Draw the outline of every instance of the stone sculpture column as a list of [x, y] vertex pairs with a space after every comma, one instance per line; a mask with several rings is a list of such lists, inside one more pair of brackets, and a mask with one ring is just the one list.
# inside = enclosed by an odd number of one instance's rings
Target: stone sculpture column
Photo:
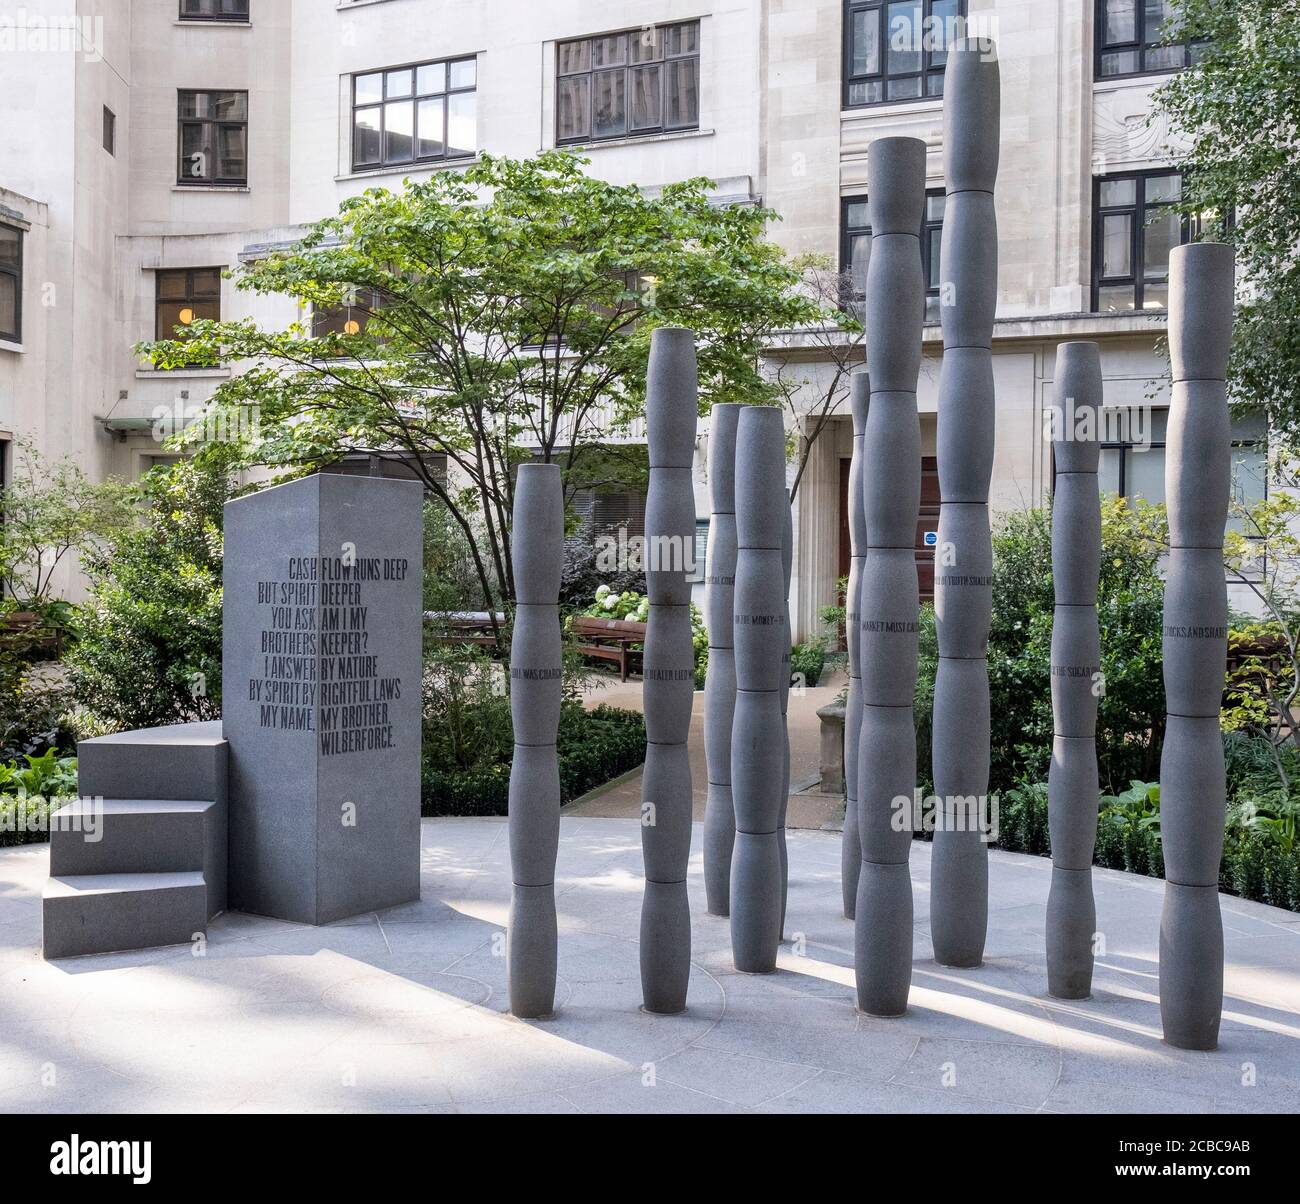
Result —
[[729, 915], [730, 879], [735, 830], [731, 785], [731, 742], [736, 690], [733, 636], [733, 599], [737, 544], [734, 483], [736, 427], [741, 405], [725, 402], [711, 408], [708, 443], [708, 469], [711, 512], [706, 564], [705, 615], [709, 638], [708, 670], [705, 683], [704, 722], [708, 788], [703, 829], [703, 859], [707, 911], [716, 916]]
[[782, 880], [779, 829], [785, 752], [782, 710], [782, 674], [788, 682], [788, 633], [783, 581], [783, 524], [790, 508], [785, 487], [785, 449], [783, 411], [774, 407], [744, 407], [737, 427], [735, 491], [738, 546], [734, 598], [734, 635], [737, 690], [733, 731], [731, 776], [736, 828], [732, 867], [731, 932], [735, 968], [761, 974], [775, 970], [782, 915]]
[[1095, 735], [1101, 683], [1097, 603], [1101, 542], [1100, 500], [1098, 486], [1099, 436], [1103, 391], [1099, 346], [1094, 342], [1067, 342], [1058, 346], [1054, 388], [1057, 426], [1052, 438], [1056, 473], [1052, 511], [1052, 561], [1055, 598], [1051, 654], [1051, 682], [1054, 724], [1053, 754], [1049, 771], [1049, 826], [1053, 868], [1047, 908], [1046, 947], [1049, 994], [1064, 999], [1087, 999], [1091, 989], [1096, 918], [1091, 869], [1096, 836], [1099, 790]]
[[782, 569], [783, 573], [785, 630], [781, 698], [783, 767], [781, 801], [777, 832], [781, 869], [781, 907], [778, 931], [779, 939], [784, 939], [788, 894], [788, 856], [786, 827], [791, 776], [791, 763], [789, 739], [788, 704], [791, 687], [792, 630], [790, 604], [793, 562], [793, 526], [790, 499], [788, 491], [782, 513]]
[[941, 313], [944, 353], [938, 399], [937, 456], [941, 498], [935, 577], [935, 611], [939, 656], [933, 702], [932, 771], [938, 805], [931, 862], [930, 922], [935, 959], [943, 965], [969, 967], [981, 964], [987, 925], [987, 851], [981, 820], [989, 785], [990, 729], [987, 647], [992, 607], [992, 554], [988, 499], [994, 449], [995, 405], [991, 345], [997, 292], [998, 250], [994, 194], [999, 154], [1000, 86], [995, 44], [990, 39], [966, 39], [950, 46], [944, 81], [944, 148], [946, 199], [941, 256]]
[[557, 926], [554, 886], [560, 815], [560, 787], [556, 744], [562, 697], [562, 644], [558, 602], [563, 555], [564, 511], [560, 469], [557, 464], [521, 464], [516, 485], [511, 541], [517, 599], [510, 658], [510, 695], [515, 748], [510, 772], [508, 818], [513, 888], [507, 936], [507, 970], [511, 1013], [524, 1018], [545, 1017], [553, 1012], [557, 968]]
[[[909, 863], [913, 831], [911, 807], [916, 781], [916, 753], [913, 703], [917, 673], [919, 598], [915, 543], [920, 487], [920, 438], [916, 391], [920, 362], [925, 289], [919, 239], [924, 199], [926, 147], [920, 138], [883, 138], [871, 143], [868, 154], [868, 199], [873, 236], [865, 293], [870, 401], [865, 429], [861, 478], [867, 542], [861, 582], [859, 666], [862, 701], [857, 772], [861, 860], [855, 914], [855, 960], [858, 1007], [866, 1013], [884, 1016], [902, 1015], [906, 1007], [911, 977], [913, 907]], [[900, 805], [906, 808], [904, 824], [896, 821]]]
[[1225, 770], [1219, 721], [1226, 661], [1227, 603], [1222, 551], [1231, 477], [1229, 412], [1226, 397], [1226, 368], [1231, 338], [1234, 300], [1234, 256], [1229, 245], [1198, 242], [1171, 251], [1168, 336], [1173, 384], [1168, 426], [1165, 479], [1171, 548], [1165, 588], [1163, 648], [1167, 720], [1161, 763], [1161, 827], [1166, 883], [1160, 934], [1159, 988], [1164, 1039], [1181, 1048], [1205, 1050], [1216, 1048], [1222, 1007], [1223, 943], [1218, 887], [1226, 798]]
[[865, 370], [859, 370], [850, 377], [850, 399], [853, 427], [853, 447], [848, 487], [851, 557], [845, 604], [845, 631], [849, 672], [844, 733], [844, 766], [846, 801], [841, 858], [843, 915], [853, 920], [856, 910], [856, 897], [862, 856], [858, 820], [858, 744], [862, 712], [862, 701], [859, 662], [859, 599], [867, 542], [862, 478], [863, 448], [871, 382]]
[[698, 377], [693, 333], [685, 328], [665, 327], [652, 332], [647, 385], [649, 480], [646, 509], [648, 621], [644, 649], [643, 696], [648, 748], [643, 776], [642, 843], [646, 879], [640, 931], [640, 966], [645, 1010], [670, 1014], [685, 1010], [690, 965], [691, 933], [686, 879], [693, 817], [692, 780], [687, 746], [694, 689], [694, 657], [687, 562], [694, 549], [695, 515], [692, 469], [697, 421]]

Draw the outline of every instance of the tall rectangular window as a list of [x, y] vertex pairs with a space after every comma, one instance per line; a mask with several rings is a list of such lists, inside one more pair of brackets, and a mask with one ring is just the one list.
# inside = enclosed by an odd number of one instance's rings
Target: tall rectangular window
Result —
[[249, 20], [249, 0], [180, 0], [180, 19], [188, 20], [241, 21], [245, 22]]
[[1193, 240], [1199, 232], [1192, 219], [1167, 208], [1181, 197], [1181, 178], [1178, 172], [1158, 171], [1099, 177], [1094, 184], [1093, 311], [1100, 312], [1166, 308], [1168, 297], [1168, 265], [1171, 248]]
[[941, 96], [948, 44], [961, 35], [966, 12], [966, 0], [845, 0], [843, 32], [843, 104], [847, 108], [890, 102]]
[[353, 170], [468, 157], [477, 153], [476, 88], [476, 58], [472, 57], [411, 65], [354, 75], [352, 155]]
[[364, 331], [381, 306], [381, 297], [377, 290], [370, 288], [357, 288], [349, 294], [342, 305], [335, 307], [312, 307], [312, 337], [320, 338], [330, 334], [353, 335]]
[[[841, 272], [847, 283], [845, 304], [860, 306], [864, 295], [871, 248], [871, 231], [867, 198], [863, 196], [843, 198], [841, 221]], [[943, 221], [946, 201], [943, 189], [933, 189], [926, 192], [924, 212], [921, 217], [920, 236], [922, 265], [926, 283], [925, 320], [932, 323], [939, 322], [941, 249]]]
[[13, 226], [0, 224], [0, 339], [17, 343], [21, 342], [23, 275], [23, 230]]
[[103, 124], [103, 145], [105, 150], [112, 155], [116, 155], [116, 117], [113, 111], [106, 106], [103, 106], [102, 114]]
[[179, 144], [178, 183], [185, 185], [247, 185], [248, 95], [246, 91], [196, 91], [182, 90], [179, 94]]
[[156, 305], [155, 338], [159, 340], [184, 339], [186, 328], [199, 319], [220, 320], [221, 268], [173, 269], [155, 271]]
[[646, 134], [698, 128], [700, 101], [700, 28], [698, 20], [675, 25], [650, 27], [557, 44], [556, 137], [558, 144], [584, 143]]
[[1174, 15], [1173, 0], [1096, 0], [1096, 78], [1101, 79], [1180, 70], [1195, 62], [1202, 43], [1169, 41], [1171, 31], [1167, 24]]

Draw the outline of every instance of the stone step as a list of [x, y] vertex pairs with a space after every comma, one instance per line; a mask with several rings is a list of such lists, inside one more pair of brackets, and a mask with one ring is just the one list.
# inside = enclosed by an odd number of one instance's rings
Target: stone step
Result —
[[198, 933], [206, 931], [208, 920], [208, 889], [201, 872], [78, 875], [48, 879], [43, 894], [43, 954], [46, 959], [187, 943]]
[[[56, 877], [110, 874], [205, 871], [210, 886], [220, 888], [224, 877], [221, 868], [225, 845], [224, 805], [218, 802], [203, 800], [101, 799], [85, 797], [73, 800], [54, 814], [50, 835], [50, 875]], [[215, 899], [211, 911], [224, 909], [225, 898]]]
[[227, 749], [220, 720], [135, 730], [82, 741], [78, 745], [79, 795], [115, 799], [172, 799], [225, 800]]

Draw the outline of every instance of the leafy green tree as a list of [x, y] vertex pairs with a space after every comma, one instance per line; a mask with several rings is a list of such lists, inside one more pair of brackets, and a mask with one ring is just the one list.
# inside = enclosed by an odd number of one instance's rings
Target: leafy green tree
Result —
[[125, 729], [216, 718], [220, 716], [222, 615], [222, 508], [234, 489], [230, 450], [217, 448], [200, 462], [189, 460], [151, 472], [142, 484], [141, 521], [82, 559], [91, 590], [77, 617], [78, 642], [68, 658], [75, 694], [82, 705], [96, 719]]
[[1243, 289], [1239, 298], [1231, 365], [1234, 394], [1241, 402], [1265, 407], [1277, 431], [1293, 439], [1300, 431], [1300, 265], [1300, 163], [1297, 158], [1297, 116], [1300, 112], [1300, 0], [1174, 0], [1169, 36], [1178, 40], [1205, 40], [1197, 49], [1197, 65], [1168, 79], [1155, 93], [1153, 119], [1166, 119], [1185, 183], [1178, 209], [1202, 224], [1205, 236], [1235, 243]]
[[256, 406], [257, 434], [243, 445], [247, 459], [288, 473], [317, 467], [361, 449], [409, 464], [466, 535], [488, 611], [515, 596], [509, 532], [515, 464], [534, 449], [578, 480], [584, 461], [642, 415], [650, 331], [668, 323], [688, 326], [697, 333], [702, 409], [721, 400], [773, 400], [774, 389], [758, 369], [763, 331], [796, 325], [813, 311], [797, 287], [800, 275], [762, 235], [775, 214], [762, 208], [711, 204], [704, 179], [668, 185], [655, 195], [591, 178], [573, 153], [553, 150], [523, 162], [486, 155], [462, 173], [440, 173], [395, 192], [375, 188], [344, 203], [338, 216], [315, 224], [297, 245], [241, 267], [236, 287], [258, 294], [290, 296], [318, 311], [353, 306], [342, 333], [314, 333], [302, 322], [283, 330], [264, 330], [254, 322], [196, 322], [177, 339], [140, 348], [157, 366], [237, 361], [248, 367], [219, 388], [214, 404], [233, 416]]

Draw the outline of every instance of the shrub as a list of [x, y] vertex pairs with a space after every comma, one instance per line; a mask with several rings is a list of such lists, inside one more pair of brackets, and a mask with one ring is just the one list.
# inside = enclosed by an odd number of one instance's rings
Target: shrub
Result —
[[232, 494], [234, 480], [219, 456], [209, 455], [203, 462], [185, 461], [150, 473], [143, 484], [142, 522], [82, 558], [91, 589], [76, 623], [79, 642], [68, 658], [77, 700], [93, 716], [123, 729], [217, 718], [220, 714], [222, 598], [222, 507]]
[[801, 677], [803, 686], [817, 687], [824, 670], [826, 657], [826, 637], [818, 636], [803, 643], [796, 644], [791, 651], [790, 666], [792, 677]]
[[14, 761], [0, 762], [0, 847], [47, 841], [49, 832], [49, 815], [77, 792], [77, 763], [74, 757], [60, 757], [52, 749], [39, 757], [28, 755]]

